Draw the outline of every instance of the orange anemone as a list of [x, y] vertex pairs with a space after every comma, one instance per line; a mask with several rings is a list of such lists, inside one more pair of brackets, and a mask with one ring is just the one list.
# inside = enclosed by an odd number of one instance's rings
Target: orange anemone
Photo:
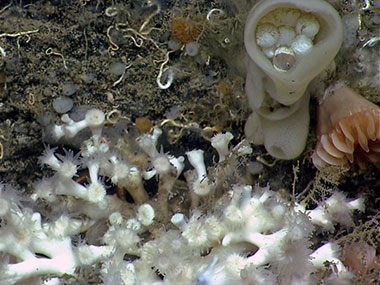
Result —
[[368, 161], [380, 168], [380, 108], [349, 88], [344, 86], [336, 89], [330, 92], [325, 100], [319, 105], [318, 114], [318, 141], [312, 159], [315, 166], [320, 169], [326, 166], [350, 166], [357, 162], [360, 168], [365, 168]]

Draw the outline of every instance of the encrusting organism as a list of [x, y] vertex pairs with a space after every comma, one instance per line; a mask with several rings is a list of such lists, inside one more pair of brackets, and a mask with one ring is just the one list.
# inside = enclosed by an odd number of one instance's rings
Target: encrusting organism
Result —
[[181, 43], [185, 43], [186, 44], [195, 41], [203, 30], [203, 24], [201, 20], [196, 20], [189, 17], [183, 18], [185, 17], [175, 17], [172, 21], [171, 32], [173, 39]]
[[315, 166], [320, 169], [326, 166], [349, 166], [356, 163], [363, 169], [368, 161], [380, 168], [380, 108], [346, 86], [339, 86], [330, 92], [319, 106], [318, 115], [318, 141], [312, 158]]

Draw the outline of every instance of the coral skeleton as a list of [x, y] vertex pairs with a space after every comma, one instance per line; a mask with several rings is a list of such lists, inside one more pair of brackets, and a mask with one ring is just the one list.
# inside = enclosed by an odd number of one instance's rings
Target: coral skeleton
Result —
[[[380, 65], [379, 48], [380, 0], [343, 1], [335, 0], [257, 0], [171, 1], [159, 0], [105, 1], [76, 0], [72, 1], [0, 1], [0, 285], [58, 285], [87, 284], [112, 285], [325, 285], [380, 284], [380, 212], [379, 208], [380, 134]], [[361, 169], [349, 176], [344, 172], [357, 164]], [[319, 102], [317, 118], [314, 109], [317, 98]], [[315, 141], [314, 155], [310, 156]]]
[[[186, 153], [190, 163], [195, 169], [190, 171], [192, 179], [188, 181], [188, 190], [202, 197], [213, 195], [219, 200], [214, 207], [206, 210], [193, 208], [190, 213], [174, 212], [169, 209], [168, 198], [183, 167], [174, 167], [184, 163], [172, 157], [168, 161], [178, 161], [170, 166], [169, 172], [157, 170], [155, 174], [159, 180], [159, 184], [169, 184], [158, 190], [157, 199], [143, 198], [150, 201], [135, 206], [107, 193], [106, 178], [111, 183], [125, 185], [134, 184], [132, 176], [142, 182], [144, 178], [138, 167], [128, 162], [108, 140], [98, 136], [99, 132], [82, 144], [80, 156], [68, 151], [63, 155], [56, 154], [57, 150], [47, 147], [40, 159], [41, 165], [50, 167], [56, 173], [51, 177], [45, 177], [35, 184], [30, 198], [20, 194], [20, 191], [8, 185], [0, 185], [0, 250], [2, 257], [0, 272], [0, 284], [9, 284], [38, 278], [42, 282], [53, 275], [55, 283], [66, 276], [73, 276], [79, 280], [81, 270], [95, 270], [103, 284], [248, 284], [252, 282], [259, 284], [316, 284], [325, 278], [334, 283], [352, 279], [354, 275], [344, 265], [340, 257], [340, 247], [332, 240], [312, 247], [312, 235], [316, 230], [331, 231], [337, 223], [347, 227], [352, 225], [352, 213], [363, 210], [363, 198], [348, 200], [342, 192], [336, 192], [311, 210], [298, 203], [288, 201], [267, 187], [235, 183], [228, 192], [218, 196], [216, 190], [238, 158], [248, 154], [252, 151], [244, 140], [229, 149], [228, 144], [232, 138], [231, 134], [219, 134], [213, 138], [212, 143], [219, 153], [219, 165], [207, 171], [203, 158], [204, 150], [194, 150]], [[156, 146], [161, 130], [157, 129], [151, 134], [144, 134], [136, 139], [147, 158], [153, 159], [161, 154], [157, 151]], [[74, 180], [79, 168], [88, 169], [88, 183], [82, 184]], [[169, 226], [168, 230], [156, 224], [165, 220]], [[129, 173], [125, 175], [118, 174], [117, 167]], [[146, 194], [143, 183], [140, 188], [132, 188]], [[132, 198], [141, 194], [131, 193]], [[104, 143], [108, 147], [97, 147]], [[198, 201], [199, 197], [189, 197]], [[94, 148], [89, 152], [90, 144]]]
[[[152, 134], [144, 134], [136, 139], [143, 153], [151, 160], [166, 158], [166, 162], [152, 164], [159, 182], [158, 198], [150, 200], [141, 182], [152, 177], [143, 177], [142, 170], [127, 161], [109, 141], [99, 136], [101, 129], [97, 129], [91, 138], [83, 142], [80, 157], [67, 150], [63, 156], [56, 153], [57, 149], [47, 147], [40, 159], [41, 166], [48, 166], [56, 173], [51, 177], [45, 177], [35, 184], [30, 198], [26, 198], [10, 185], [1, 185], [0, 192], [0, 251], [3, 255], [0, 270], [0, 284], [9, 284], [34, 278], [61, 277], [69, 275], [76, 276], [80, 270], [100, 263], [99, 278], [106, 284], [248, 284], [253, 281], [259, 284], [314, 284], [321, 281], [318, 272], [335, 267], [328, 275], [329, 280], [351, 280], [353, 274], [345, 267], [340, 258], [338, 246], [332, 241], [311, 250], [313, 231], [319, 228], [329, 232], [338, 223], [347, 226], [352, 226], [352, 211], [363, 210], [363, 199], [349, 200], [338, 191], [312, 210], [298, 203], [291, 203], [267, 187], [234, 184], [230, 192], [220, 195], [216, 208], [201, 211], [194, 206], [190, 214], [169, 211], [168, 200], [173, 187], [183, 168], [183, 160], [158, 152], [156, 146], [162, 131], [156, 128]], [[227, 133], [217, 135], [210, 141], [219, 153], [219, 164], [208, 172], [204, 162], [204, 150], [193, 150], [185, 153], [194, 170], [187, 171], [190, 199], [195, 199], [197, 206], [201, 197], [217, 194], [216, 189], [232, 171], [237, 159], [253, 151], [244, 140], [233, 147], [227, 147], [233, 135]], [[107, 193], [105, 178], [114, 184], [126, 187], [136, 201], [136, 207]], [[89, 183], [82, 184], [74, 180], [79, 168], [87, 169]], [[174, 227], [168, 230], [154, 225], [159, 221], [166, 221]], [[73, 133], [62, 132], [69, 138]], [[82, 242], [74, 242], [80, 235]], [[131, 260], [124, 256], [135, 256]], [[148, 235], [152, 237], [147, 240], [143, 239]]]

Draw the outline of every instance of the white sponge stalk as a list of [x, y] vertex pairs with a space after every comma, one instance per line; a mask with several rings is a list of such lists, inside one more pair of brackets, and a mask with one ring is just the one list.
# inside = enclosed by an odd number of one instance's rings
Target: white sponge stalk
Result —
[[90, 129], [91, 131], [93, 136], [96, 136], [100, 137], [102, 132], [103, 125], [105, 120], [105, 113], [98, 109], [92, 109], [87, 112], [85, 117], [85, 121], [87, 125]]
[[137, 212], [137, 213], [136, 217], [139, 222], [141, 222], [142, 225], [147, 226], [151, 225], [155, 216], [155, 212], [152, 206], [146, 203], [140, 206]]

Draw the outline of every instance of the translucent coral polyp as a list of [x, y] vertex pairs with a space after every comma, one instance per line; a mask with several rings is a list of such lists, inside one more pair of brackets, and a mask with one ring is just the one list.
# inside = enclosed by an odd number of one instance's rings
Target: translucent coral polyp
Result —
[[364, 168], [369, 161], [380, 168], [380, 108], [355, 92], [351, 89], [347, 87], [340, 87], [331, 92], [319, 107], [318, 116], [318, 141], [312, 158], [315, 166], [320, 169], [326, 166], [349, 166], [354, 164], [358, 164], [360, 168]]

